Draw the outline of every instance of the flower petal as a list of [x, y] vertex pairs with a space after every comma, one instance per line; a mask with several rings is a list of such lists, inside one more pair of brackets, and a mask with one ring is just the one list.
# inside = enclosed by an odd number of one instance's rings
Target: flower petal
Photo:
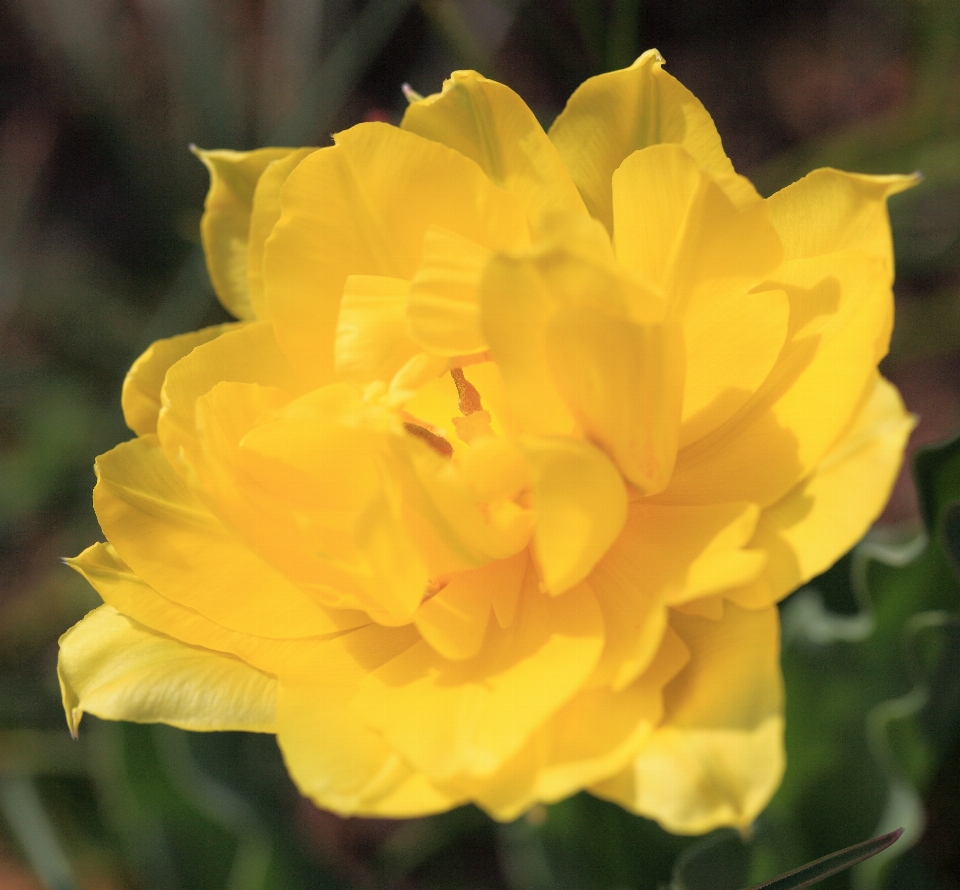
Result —
[[260, 322], [236, 328], [205, 344], [196, 348], [168, 370], [161, 392], [162, 410], [157, 423], [157, 433], [171, 466], [183, 475], [190, 476], [189, 464], [200, 459], [196, 412], [197, 400], [219, 384], [226, 382], [252, 383], [285, 391], [293, 395], [299, 393], [299, 385], [276, 341], [272, 323]]
[[194, 609], [222, 626], [243, 633], [279, 638], [311, 636], [330, 632], [330, 621], [323, 609], [222, 525], [169, 466], [154, 436], [145, 436], [120, 445], [97, 459], [98, 481], [94, 493], [94, 504], [101, 527], [124, 561], [151, 586], [170, 599]]
[[410, 648], [418, 638], [413, 628], [388, 628], [372, 625], [314, 646], [280, 674], [278, 698], [278, 741], [287, 766], [299, 789], [321, 807], [346, 815], [360, 814], [392, 816], [419, 815], [449, 809], [462, 799], [442, 793], [416, 775], [382, 737], [359, 719], [350, 705], [358, 686], [371, 672]]
[[424, 234], [431, 224], [438, 225], [491, 250], [519, 248], [530, 242], [523, 208], [516, 197], [495, 187], [474, 162], [443, 145], [383, 124], [367, 122], [337, 135], [335, 146], [316, 151], [301, 162], [288, 178], [281, 193], [282, 215], [266, 244], [264, 265], [267, 296], [282, 347], [305, 380], [315, 384], [332, 380], [335, 327], [344, 284], [349, 275], [377, 275], [411, 280], [420, 263]]
[[474, 657], [480, 650], [489, 620], [494, 589], [503, 579], [502, 563], [517, 561], [526, 557], [519, 555], [511, 560], [494, 562], [478, 569], [455, 574], [444, 588], [423, 603], [415, 615], [414, 622], [424, 639], [443, 657], [453, 660], [464, 660]]
[[495, 185], [520, 196], [535, 227], [546, 214], [567, 212], [586, 213], [583, 202], [556, 149], [529, 108], [514, 91], [473, 71], [456, 71], [443, 84], [442, 92], [413, 103], [406, 109], [401, 128], [444, 144], [476, 162]]
[[471, 777], [490, 776], [521, 748], [527, 738], [579, 688], [592, 669], [602, 645], [603, 625], [595, 600], [587, 588], [580, 586], [558, 597], [547, 597], [537, 589], [536, 573], [529, 563], [514, 622], [507, 631], [492, 626], [477, 657], [453, 663], [438, 655], [426, 642], [420, 642], [363, 678], [355, 703], [355, 711], [417, 769], [435, 781], [451, 781], [458, 776]]
[[[283, 392], [246, 383], [221, 383], [197, 401], [198, 450], [191, 463], [196, 482], [221, 516], [255, 552], [261, 555], [316, 601], [332, 608], [365, 609], [378, 620], [389, 625], [407, 623], [420, 604], [429, 576], [404, 519], [398, 486], [384, 467], [389, 440], [382, 428], [383, 414], [363, 402], [355, 388], [343, 382], [322, 387], [292, 401]], [[395, 436], [406, 437], [398, 421]]]
[[735, 203], [756, 197], [756, 192], [748, 181], [735, 175], [712, 120], [698, 99], [662, 68], [664, 61], [656, 50], [648, 50], [628, 68], [592, 77], [579, 86], [549, 131], [549, 136], [571, 174], [591, 215], [602, 222], [611, 234], [614, 229], [611, 185], [614, 173], [624, 160], [636, 150], [662, 143], [676, 143], [684, 146], [703, 168], [724, 182], [724, 187]]
[[768, 552], [769, 561], [759, 582], [729, 596], [732, 600], [748, 608], [756, 608], [774, 603], [811, 578], [824, 571], [861, 538], [883, 509], [901, 465], [906, 441], [916, 421], [906, 412], [895, 388], [878, 375], [866, 401], [850, 429], [828, 453], [810, 476], [778, 502], [764, 510], [750, 546]]
[[886, 198], [919, 183], [918, 174], [878, 176], [848, 173], [823, 167], [814, 171], [770, 197], [766, 202], [772, 219], [784, 246], [786, 260], [810, 258], [855, 248], [889, 263], [891, 278], [893, 269], [893, 252]]
[[411, 336], [431, 354], [449, 356], [468, 355], [484, 351], [487, 347], [480, 328], [480, 298], [479, 287], [484, 267], [492, 252], [472, 241], [440, 227], [431, 225], [424, 237], [422, 262], [411, 284], [407, 316]]
[[334, 350], [337, 379], [363, 384], [376, 380], [388, 381], [413, 356], [419, 352], [418, 344], [408, 334], [406, 313], [410, 282], [395, 278], [353, 275], [346, 280], [337, 324]]
[[632, 765], [620, 775], [590, 788], [595, 793], [656, 821], [675, 834], [701, 834], [723, 825], [746, 829], [768, 802], [782, 779], [785, 762], [783, 746], [783, 691], [779, 665], [779, 623], [776, 608], [748, 612], [727, 603], [722, 620], [716, 621], [674, 613], [670, 622], [692, 654], [686, 667], [667, 687], [665, 694], [666, 717]]
[[758, 196], [736, 205], [684, 147], [674, 144], [660, 144], [632, 153], [614, 174], [613, 191], [616, 249], [621, 262], [661, 288], [671, 302], [672, 312], [682, 313], [687, 360], [683, 411], [685, 426], [680, 439], [685, 446], [729, 418], [746, 402], [771, 370], [786, 337], [789, 306], [784, 294], [770, 291], [758, 296], [749, 291], [780, 264], [782, 249], [763, 200]]
[[761, 551], [745, 549], [755, 529], [759, 513], [755, 505], [742, 503], [676, 507], [637, 502], [632, 504], [622, 533], [587, 579], [603, 611], [607, 632], [604, 653], [592, 683], [610, 683], [615, 691], [624, 688], [645, 671], [658, 650], [667, 627], [667, 606], [679, 605], [748, 583], [761, 573], [766, 558]]
[[[96, 590], [107, 604], [122, 614], [150, 630], [176, 639], [187, 644], [234, 655], [266, 673], [276, 673], [289, 655], [291, 648], [301, 645], [303, 640], [279, 640], [232, 631], [210, 620], [196, 611], [164, 597], [131, 570], [120, 558], [110, 543], [94, 543], [77, 557], [65, 561], [69, 566], [80, 573]], [[308, 638], [312, 641], [368, 624], [369, 618], [362, 611], [328, 610], [329, 623], [324, 636]]]
[[566, 435], [574, 429], [574, 420], [554, 383], [546, 354], [546, 326], [551, 310], [551, 298], [541, 275], [533, 263], [525, 259], [497, 256], [488, 264], [481, 286], [481, 328], [503, 377], [505, 421], [509, 429], [543, 435]]
[[537, 522], [534, 534], [534, 555], [541, 574], [543, 590], [555, 595], [574, 587], [585, 578], [619, 535], [627, 515], [627, 495], [620, 474], [603, 452], [586, 442], [566, 438], [540, 439], [529, 437], [521, 443], [532, 469], [532, 493]]
[[267, 320], [272, 316], [266, 300], [263, 278], [263, 265], [265, 244], [281, 214], [280, 196], [282, 187], [291, 173], [302, 160], [317, 149], [313, 148], [303, 148], [292, 151], [287, 155], [269, 163], [257, 181], [250, 216], [247, 255], [247, 276], [248, 298], [256, 318], [260, 320]]
[[764, 201], [758, 196], [736, 202], [683, 145], [656, 144], [630, 154], [612, 176], [614, 233], [618, 261], [659, 286], [667, 294], [685, 294], [705, 281], [726, 278], [743, 279], [744, 291], [775, 269], [782, 259], [782, 249]]
[[381, 623], [395, 625], [405, 624], [411, 621], [421, 603], [429, 580], [427, 565], [418, 550], [398, 507], [386, 493], [382, 493], [368, 505], [361, 516], [355, 530], [357, 547], [371, 569], [374, 577], [375, 589], [374, 601], [367, 608]]
[[729, 421], [680, 452], [671, 483], [660, 499], [674, 503], [695, 503], [746, 500], [766, 506], [780, 499], [815, 467], [851, 421], [872, 382], [877, 364], [886, 352], [892, 321], [892, 300], [885, 263], [853, 250], [828, 257], [788, 262], [765, 288], [786, 291], [791, 303], [791, 331], [787, 345], [764, 384]]
[[776, 364], [787, 336], [790, 311], [788, 296], [781, 290], [766, 290], [759, 293], [741, 291], [738, 287], [728, 288], [718, 287], [712, 294], [705, 290], [695, 295], [687, 307], [683, 327], [687, 361], [683, 403], [683, 417], [679, 440], [681, 449], [719, 427], [743, 408], [759, 389]]
[[277, 679], [232, 656], [192, 646], [152, 632], [105, 605], [94, 610], [61, 637], [58, 670], [67, 722], [74, 736], [85, 711], [104, 719], [151, 723], [161, 722], [195, 731], [232, 730], [275, 733]]
[[546, 325], [546, 349], [553, 377], [561, 394], [587, 436], [606, 450], [628, 480], [644, 495], [654, 494], [667, 486], [676, 458], [682, 406], [685, 360], [685, 350], [679, 326], [668, 323], [641, 325], [588, 308], [571, 307], [555, 312]]
[[237, 318], [251, 320], [257, 317], [248, 292], [248, 238], [254, 195], [258, 180], [268, 165], [298, 150], [285, 148], [267, 148], [249, 152], [224, 150], [208, 151], [195, 149], [196, 154], [208, 169], [211, 179], [201, 223], [201, 236], [208, 269], [215, 291], [222, 305]]
[[235, 328], [233, 323], [209, 327], [193, 332], [155, 341], [132, 365], [124, 380], [121, 401], [125, 421], [128, 427], [140, 436], [156, 432], [158, 416], [161, 409], [161, 391], [166, 374], [170, 367], [198, 347]]

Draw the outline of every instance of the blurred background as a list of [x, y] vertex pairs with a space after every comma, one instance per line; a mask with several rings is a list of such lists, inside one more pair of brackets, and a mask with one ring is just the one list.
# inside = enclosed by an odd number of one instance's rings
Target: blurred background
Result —
[[857, 551], [784, 605], [784, 662], [789, 702], [789, 771], [783, 788], [748, 841], [724, 831], [699, 840], [669, 837], [652, 824], [585, 795], [498, 826], [471, 807], [422, 821], [340, 820], [301, 799], [286, 776], [272, 736], [192, 735], [164, 727], [107, 724], [87, 716], [77, 742], [67, 734], [55, 676], [56, 638], [99, 600], [60, 560], [101, 538], [90, 503], [93, 457], [131, 435], [121, 421], [119, 389], [129, 363], [154, 339], [226, 320], [210, 289], [197, 234], [207, 175], [187, 148], [328, 144], [331, 133], [363, 120], [400, 121], [405, 81], [424, 94], [438, 90], [449, 71], [470, 66], [515, 88], [547, 127], [574, 88], [588, 76], [625, 65], [654, 45], [714, 117], [730, 157], [767, 194], [823, 164], [861, 172], [923, 172], [923, 185], [891, 202], [897, 257], [897, 320], [892, 349], [883, 367], [920, 419], [910, 453], [960, 430], [960, 3], [955, 0], [280, 0], [0, 0], [0, 890], [204, 890], [430, 888], [485, 890], [632, 890], [662, 887], [733, 890], [902, 823], [908, 831], [891, 856], [824, 884], [823, 888], [955, 888], [960, 886], [960, 590], [956, 572], [960, 455], [956, 445], [920, 453], [916, 487], [906, 470], [879, 527]]

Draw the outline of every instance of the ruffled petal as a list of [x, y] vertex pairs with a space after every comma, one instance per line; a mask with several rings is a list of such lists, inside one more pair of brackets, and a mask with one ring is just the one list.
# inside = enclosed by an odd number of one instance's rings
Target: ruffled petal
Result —
[[444, 144], [476, 162], [496, 186], [519, 195], [535, 225], [550, 213], [586, 213], [584, 204], [557, 151], [528, 107], [514, 91], [473, 71], [456, 71], [443, 84], [442, 92], [409, 105], [400, 127]]
[[259, 178], [268, 165], [297, 151], [289, 148], [267, 148], [249, 152], [194, 150], [209, 171], [211, 179], [201, 223], [201, 236], [208, 269], [215, 291], [222, 305], [237, 318], [251, 321], [257, 317], [248, 289], [248, 240], [254, 195]]
[[160, 722], [195, 731], [231, 730], [275, 733], [276, 727], [277, 679], [232, 656], [192, 646], [151, 631], [117, 612], [114, 608], [106, 604], [94, 610], [61, 637], [58, 670], [65, 712], [70, 729], [74, 736], [85, 711], [104, 719], [149, 723]]
[[196, 610], [216, 623], [238, 632], [277, 638], [311, 636], [330, 632], [330, 620], [320, 606], [261, 558], [218, 520], [169, 466], [154, 436], [147, 436], [124, 443], [97, 459], [98, 482], [94, 492], [94, 505], [101, 526], [123, 560], [151, 586], [173, 601]]
[[778, 500], [812, 471], [848, 426], [873, 382], [876, 365], [886, 352], [892, 325], [892, 299], [885, 262], [854, 250], [825, 257], [786, 263], [764, 289], [785, 291], [791, 303], [791, 318], [787, 344], [763, 385], [730, 420], [680, 452], [669, 488], [659, 496], [665, 501], [687, 503], [751, 501], [765, 507]]
[[549, 136], [571, 174], [591, 215], [613, 232], [612, 180], [614, 173], [624, 160], [636, 150], [662, 143], [675, 143], [683, 146], [711, 175], [723, 181], [725, 189], [736, 203], [756, 198], [756, 192], [746, 179], [736, 176], [724, 151], [713, 121], [698, 99], [663, 69], [664, 60], [656, 50], [648, 50], [628, 68], [592, 77], [579, 86], [549, 131]]
[[585, 578], [619, 535], [627, 515], [627, 494], [621, 477], [612, 463], [600, 450], [586, 442], [570, 439], [529, 437], [521, 443], [532, 470], [532, 493], [536, 519], [532, 549], [541, 575], [542, 588], [552, 594], [559, 594], [577, 585]]
[[494, 590], [505, 581], [513, 581], [518, 595], [522, 577], [505, 577], [503, 562], [518, 562], [525, 557], [519, 555], [512, 560], [495, 562], [481, 568], [456, 574], [441, 590], [422, 604], [415, 615], [414, 622], [421, 635], [437, 653], [450, 660], [465, 660], [477, 655], [481, 648], [489, 620]]
[[893, 249], [886, 203], [888, 197], [919, 183], [918, 174], [877, 176], [849, 173], [827, 168], [814, 171], [770, 197], [766, 202], [772, 219], [784, 246], [786, 260], [806, 259], [853, 248], [886, 261], [892, 278], [893, 266]]
[[546, 353], [546, 325], [551, 312], [551, 297], [536, 266], [525, 259], [498, 256], [491, 261], [484, 274], [481, 297], [481, 327], [485, 340], [491, 344], [491, 350], [504, 380], [504, 419], [511, 430], [542, 435], [568, 435], [575, 429], [575, 423], [553, 380]]
[[157, 422], [157, 433], [171, 466], [187, 478], [191, 475], [190, 465], [201, 460], [196, 413], [197, 400], [222, 382], [250, 383], [295, 395], [301, 391], [299, 384], [276, 341], [272, 323], [259, 322], [234, 329], [211, 341], [196, 348], [168, 370], [161, 392], [162, 409]]
[[235, 328], [233, 324], [208, 327], [202, 330], [155, 341], [132, 365], [124, 380], [121, 398], [121, 404], [126, 425], [139, 436], [157, 432], [157, 422], [161, 407], [161, 391], [166, 374], [171, 366], [189, 354], [193, 349], [206, 343]]
[[736, 279], [745, 291], [779, 266], [783, 253], [778, 236], [770, 220], [766, 203], [758, 196], [735, 202], [701, 163], [681, 144], [656, 144], [630, 154], [615, 172], [612, 179], [614, 232], [617, 257], [623, 265], [655, 283], [667, 294], [682, 299], [706, 280], [713, 291], [717, 279]]
[[667, 607], [683, 604], [746, 584], [761, 574], [766, 558], [760, 550], [746, 549], [758, 522], [759, 511], [755, 505], [742, 503], [689, 506], [664, 506], [635, 501], [631, 506], [624, 530], [587, 579], [602, 609], [607, 630], [603, 657], [591, 682], [598, 685], [609, 684], [616, 690], [623, 689], [644, 672], [657, 654], [667, 628]]
[[768, 553], [768, 562], [762, 577], [756, 583], [729, 595], [732, 600], [748, 608], [756, 608], [772, 604], [829, 567], [861, 538], [883, 509], [899, 471], [906, 443], [915, 421], [905, 410], [896, 388], [878, 376], [866, 401], [849, 430], [828, 453], [810, 476], [778, 502], [764, 510], [750, 546]]
[[683, 417], [678, 444], [683, 448], [715, 430], [741, 410], [760, 388], [776, 364], [787, 337], [790, 309], [788, 297], [782, 290], [768, 290], [758, 293], [732, 288], [718, 288], [712, 295], [705, 289], [691, 299], [684, 317], [683, 330], [687, 358], [683, 402]]
[[424, 237], [422, 262], [411, 284], [407, 316], [411, 336], [431, 354], [447, 356], [463, 356], [483, 352], [487, 347], [480, 328], [480, 296], [479, 287], [484, 267], [492, 252], [472, 241], [440, 227], [430, 226]]
[[562, 706], [510, 761], [493, 776], [472, 782], [460, 776], [453, 786], [466, 790], [492, 817], [501, 821], [512, 821], [538, 802], [552, 803], [621, 771], [638, 755], [663, 716], [663, 687], [682, 669], [690, 654], [677, 635], [670, 631], [664, 639], [654, 660], [640, 679], [624, 690], [594, 689], [582, 690]]
[[[413, 628], [385, 628], [373, 625], [311, 647], [302, 658], [292, 660], [280, 676], [278, 698], [278, 742], [289, 770], [299, 789], [321, 807], [346, 815], [412, 816], [449, 809], [462, 799], [442, 793], [418, 776], [379, 733], [367, 726], [350, 705], [358, 687], [371, 672], [408, 650], [418, 639]], [[420, 707], [406, 715], [420, 713]]]
[[[110, 543], [95, 543], [77, 557], [66, 560], [67, 564], [82, 575], [102, 597], [105, 603], [132, 620], [154, 632], [168, 636], [190, 645], [234, 655], [266, 673], [277, 673], [292, 654], [307, 644], [301, 639], [278, 640], [234, 631], [212, 621], [195, 610], [164, 597], [131, 570], [120, 558]], [[329, 610], [325, 613], [329, 620], [325, 633], [319, 637], [308, 638], [311, 643], [371, 623], [366, 614], [358, 611]]]
[[[364, 404], [355, 388], [343, 383], [323, 387], [292, 401], [270, 388], [242, 383], [221, 383], [197, 401], [198, 457], [192, 464], [197, 482], [216, 509], [248, 545], [319, 602], [334, 608], [364, 608], [378, 620], [391, 625], [409, 622], [425, 591], [429, 575], [403, 515], [398, 485], [383, 465], [388, 447], [387, 431], [376, 426], [385, 419], [382, 413]], [[393, 421], [394, 437], [405, 436], [399, 421]]]
[[555, 313], [546, 326], [546, 350], [553, 378], [564, 400], [574, 414], [587, 437], [602, 446], [641, 494], [651, 495], [665, 488], [672, 472], [678, 445], [684, 384], [685, 352], [680, 326], [668, 323], [641, 325], [585, 307], [567, 307]]
[[419, 346], [409, 335], [406, 316], [410, 282], [395, 278], [353, 275], [346, 280], [337, 325], [334, 349], [336, 375], [338, 379], [364, 385], [375, 380], [389, 381], [419, 350]]
[[271, 317], [269, 306], [266, 300], [263, 278], [263, 264], [265, 244], [281, 214], [280, 196], [282, 187], [291, 173], [302, 160], [317, 149], [311, 147], [292, 151], [287, 155], [269, 163], [257, 181], [250, 217], [247, 256], [247, 276], [248, 298], [257, 319], [266, 320]]
[[450, 663], [422, 641], [365, 676], [354, 704], [355, 712], [418, 770], [436, 782], [448, 782], [460, 777], [490, 776], [503, 766], [548, 717], [576, 692], [593, 668], [602, 646], [603, 624], [593, 596], [584, 585], [555, 598], [539, 592], [535, 572], [529, 563], [514, 621], [507, 630], [491, 627], [476, 658]]
[[665, 690], [665, 719], [627, 770], [591, 788], [593, 792], [660, 823], [667, 830], [677, 834], [701, 834], [724, 825], [745, 830], [767, 804], [781, 781], [785, 765], [783, 742], [783, 687], [779, 664], [779, 621], [775, 607], [751, 612], [728, 604], [719, 622], [674, 613], [670, 623], [690, 652], [689, 663]]
[[285, 352], [306, 381], [315, 384], [332, 380], [334, 335], [343, 288], [348, 275], [376, 275], [410, 280], [420, 264], [424, 233], [435, 224], [491, 250], [523, 248], [530, 240], [523, 208], [517, 197], [495, 187], [474, 162], [443, 145], [385, 124], [367, 123], [337, 135], [335, 146], [312, 153], [290, 174], [281, 194], [282, 214], [267, 242], [264, 267], [268, 302]]

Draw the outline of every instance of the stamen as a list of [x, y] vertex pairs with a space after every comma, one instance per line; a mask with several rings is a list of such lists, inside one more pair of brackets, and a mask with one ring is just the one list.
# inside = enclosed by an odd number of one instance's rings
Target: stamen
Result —
[[483, 410], [479, 392], [466, 378], [461, 367], [451, 369], [451, 375], [456, 385], [459, 397], [458, 406], [463, 414], [467, 416], [477, 411]]
[[453, 454], [453, 447], [447, 440], [424, 427], [418, 424], [408, 422], [404, 424], [405, 430], [425, 443], [443, 457], [451, 457]]

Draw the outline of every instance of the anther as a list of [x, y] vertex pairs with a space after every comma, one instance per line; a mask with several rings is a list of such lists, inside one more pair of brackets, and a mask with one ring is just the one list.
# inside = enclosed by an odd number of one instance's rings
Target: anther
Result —
[[465, 417], [475, 412], [483, 410], [479, 392], [466, 378], [461, 367], [451, 369], [451, 375], [456, 385], [458, 393], [458, 406]]
[[453, 447], [447, 440], [424, 427], [418, 424], [408, 422], [403, 425], [407, 432], [419, 439], [429, 446], [439, 454], [444, 457], [451, 457], [453, 454]]

